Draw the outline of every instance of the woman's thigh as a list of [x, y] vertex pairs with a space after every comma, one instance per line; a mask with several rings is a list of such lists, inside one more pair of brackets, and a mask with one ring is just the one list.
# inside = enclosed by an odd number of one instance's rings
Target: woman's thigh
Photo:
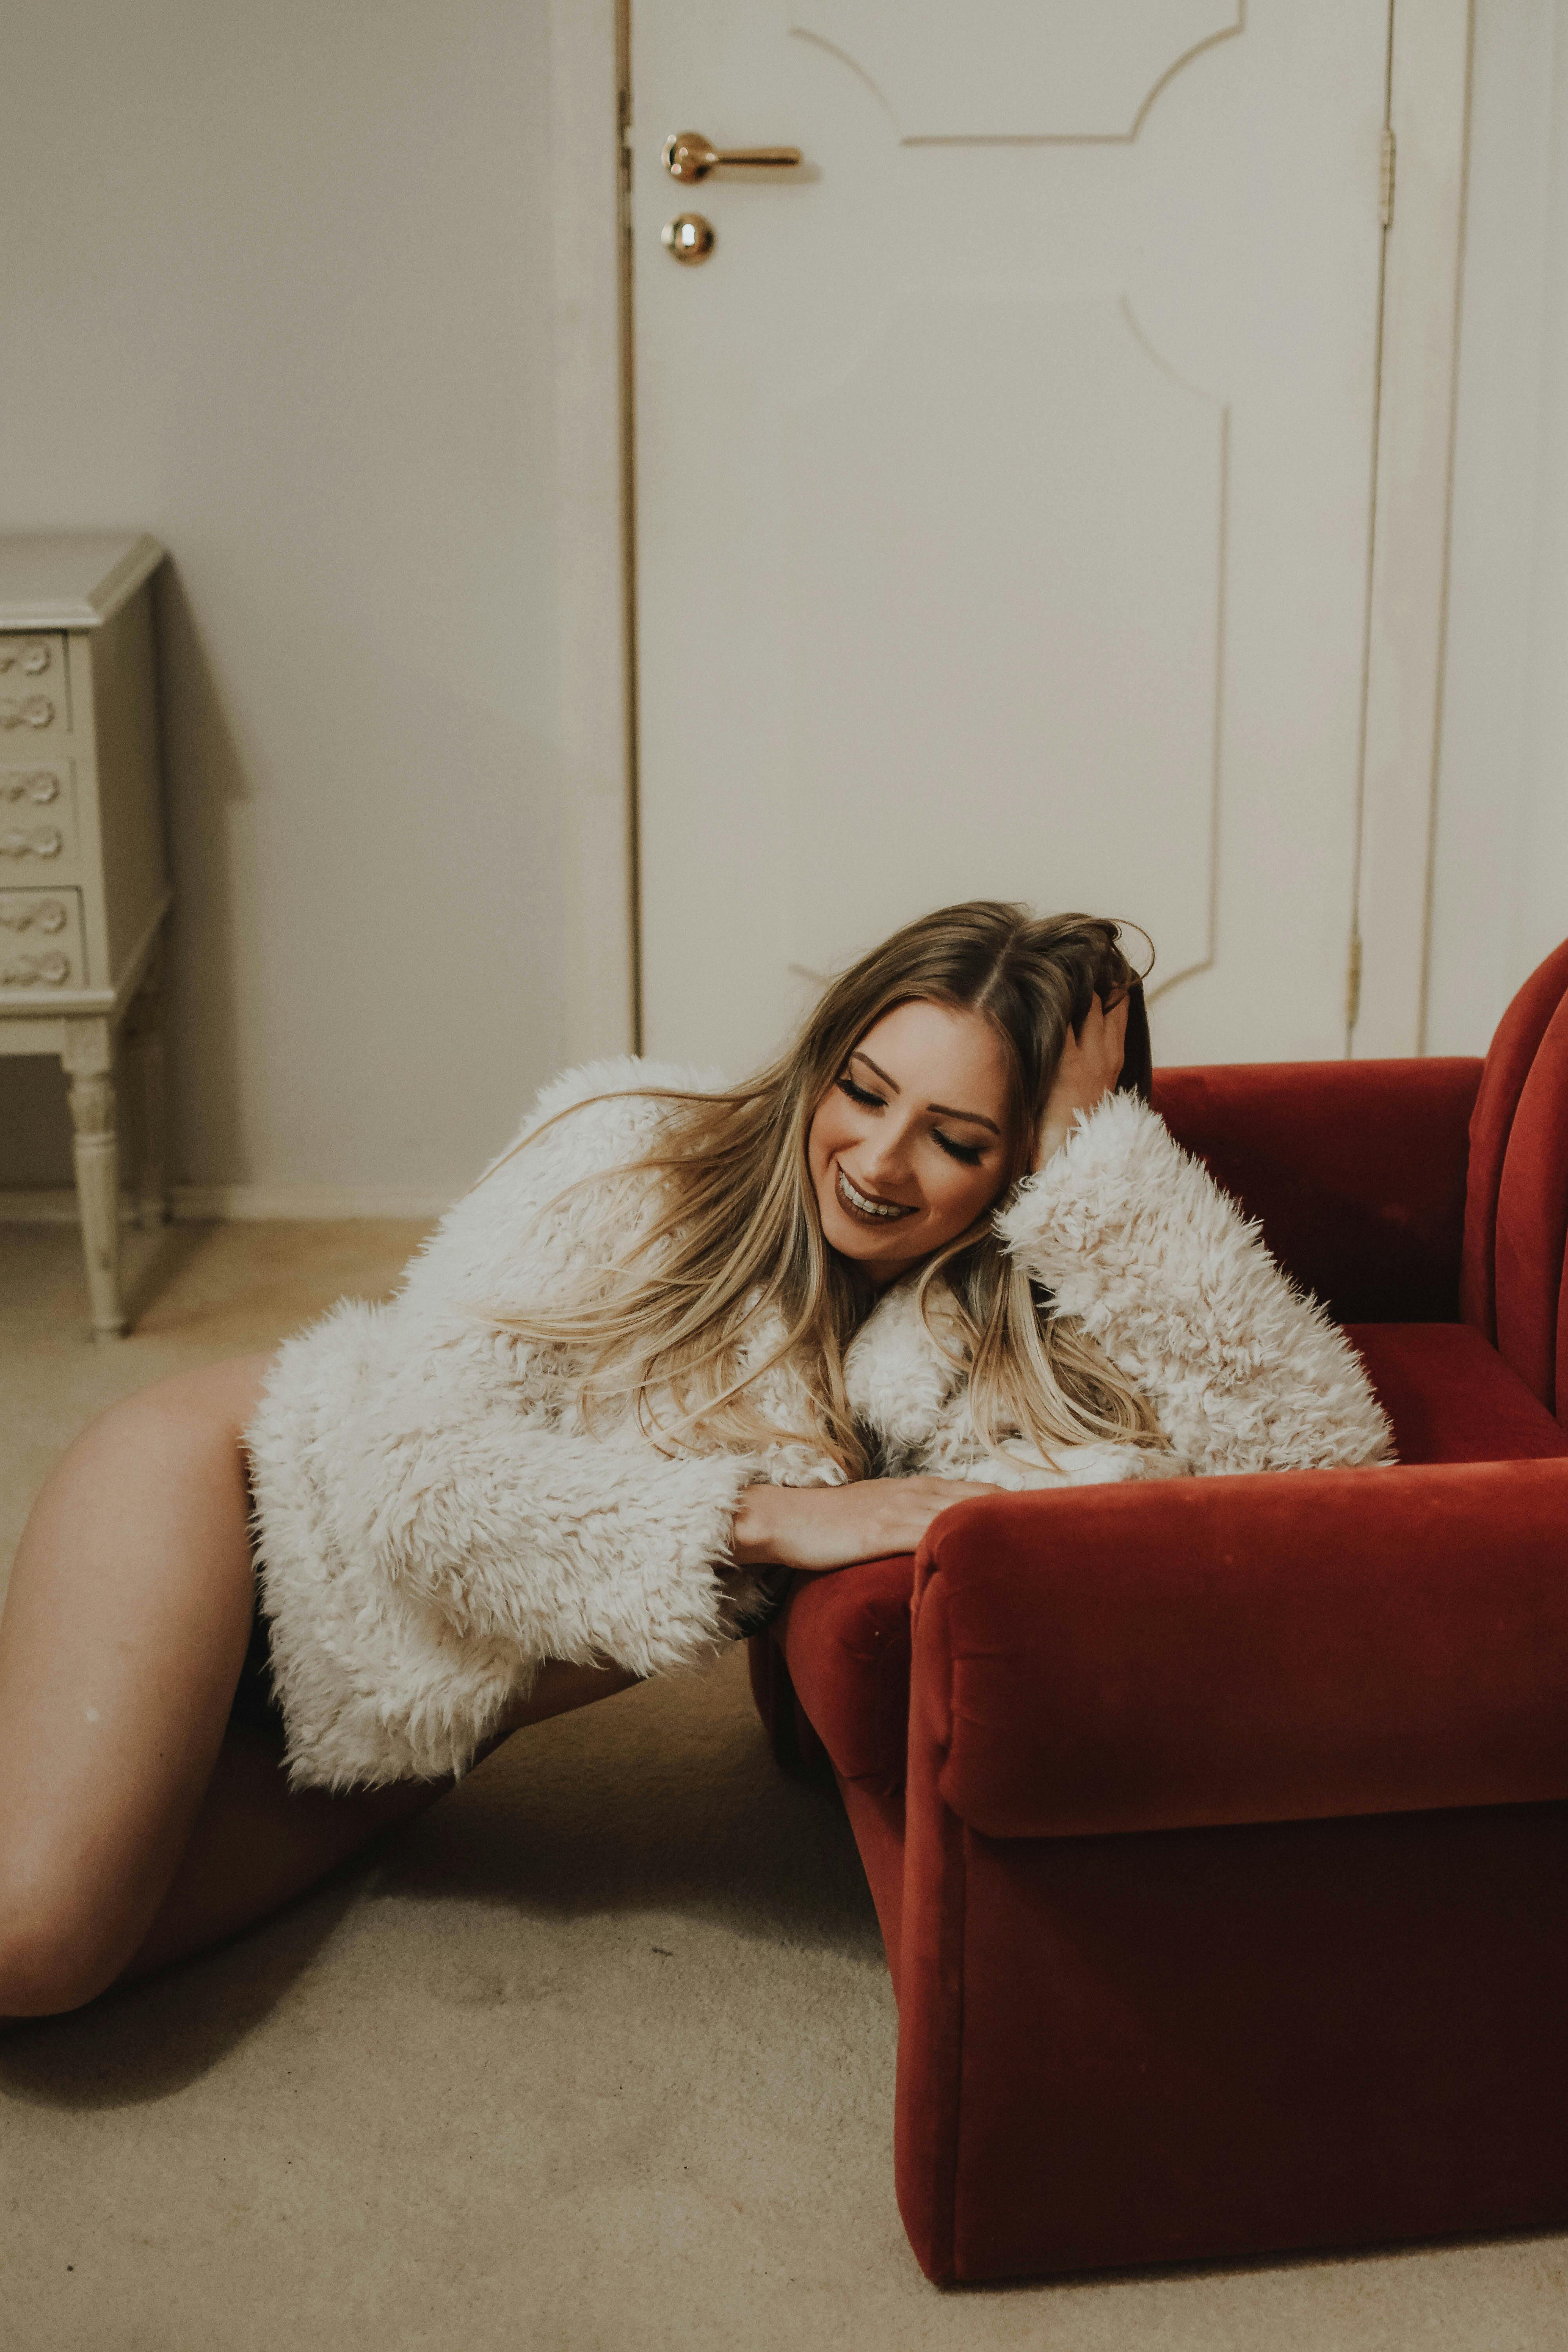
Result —
[[251, 1620], [253, 1584], [240, 1433], [252, 1414], [269, 1359], [256, 1356], [166, 1381], [104, 1413], [70, 1448], [40, 1494], [18, 1549], [0, 1628], [0, 1929], [13, 1981], [34, 1961], [82, 1998], [111, 1979], [142, 1942], [187, 1843], [221, 1746]]
[[[375, 1789], [330, 1794], [320, 1789], [289, 1790], [279, 1748], [252, 1732], [234, 1727], [225, 1738], [172, 1882], [125, 1973], [135, 1977], [230, 1937], [311, 1887], [376, 1838], [428, 1808], [453, 1787], [452, 1780], [395, 1782]], [[595, 1702], [632, 1685], [638, 1678], [620, 1666], [584, 1667], [552, 1660], [542, 1667], [527, 1699], [517, 1703], [480, 1754], [487, 1754], [516, 1731]]]
[[[288, 1789], [279, 1751], [228, 1725], [250, 1628], [254, 1586], [241, 1433], [253, 1414], [270, 1358], [257, 1356], [164, 1382], [111, 1409], [77, 1440], [40, 1495], [18, 1549], [0, 1629], [0, 2016], [78, 2006], [128, 1971], [138, 1974], [226, 1937], [303, 1891], [376, 1835], [434, 1802], [451, 1783], [406, 1783], [338, 1796]], [[547, 1662], [486, 1748], [526, 1726], [610, 1696], [637, 1680], [627, 1670]]]

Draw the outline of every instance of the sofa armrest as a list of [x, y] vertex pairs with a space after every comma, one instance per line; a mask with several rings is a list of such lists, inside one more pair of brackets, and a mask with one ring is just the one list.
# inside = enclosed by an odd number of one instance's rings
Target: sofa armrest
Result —
[[995, 1838], [1067, 1837], [1568, 1799], [1568, 1458], [1552, 1460], [1291, 1473], [976, 1499], [937, 1519], [917, 1559], [912, 1666], [917, 1717], [935, 1742], [942, 1800], [972, 1829]]
[[1468, 1158], [1468, 1124], [1483, 1066], [1478, 1059], [1427, 1059], [1176, 1068], [1155, 1074], [1153, 1102], [1178, 1140], [1203, 1160], [1218, 1183], [1262, 1223], [1265, 1241], [1280, 1264], [1341, 1321], [1447, 1321], [1457, 1319]]

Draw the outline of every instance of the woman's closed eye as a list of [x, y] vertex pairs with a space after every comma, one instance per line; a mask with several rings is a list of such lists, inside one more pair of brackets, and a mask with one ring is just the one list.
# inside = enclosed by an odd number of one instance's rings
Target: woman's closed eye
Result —
[[[931, 1129], [932, 1138], [946, 1154], [968, 1166], [978, 1165], [983, 1156], [983, 1147], [960, 1144], [936, 1129]], [[844, 1073], [836, 1082], [840, 1091], [849, 1099], [860, 1107], [875, 1108], [885, 1108], [885, 1098], [859, 1086], [848, 1073]]]

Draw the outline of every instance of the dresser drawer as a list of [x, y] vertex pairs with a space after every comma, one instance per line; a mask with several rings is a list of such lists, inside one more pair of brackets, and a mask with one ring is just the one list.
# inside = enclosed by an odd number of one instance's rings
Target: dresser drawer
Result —
[[86, 986], [81, 893], [70, 888], [0, 890], [0, 998], [9, 1001], [47, 998], [54, 990]]
[[0, 633], [0, 747], [8, 749], [17, 741], [46, 740], [68, 732], [70, 720], [64, 637], [32, 634]]
[[50, 878], [51, 872], [74, 863], [79, 850], [72, 761], [57, 759], [49, 762], [13, 766], [0, 763], [0, 885], [10, 879]]

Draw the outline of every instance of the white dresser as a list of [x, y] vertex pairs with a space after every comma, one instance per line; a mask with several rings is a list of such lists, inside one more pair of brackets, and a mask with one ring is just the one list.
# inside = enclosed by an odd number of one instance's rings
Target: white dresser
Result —
[[162, 824], [150, 582], [164, 551], [146, 535], [71, 533], [0, 537], [0, 1056], [38, 1053], [59, 1057], [66, 1074], [74, 1130], [75, 1168], [94, 1334], [107, 1337], [125, 1330], [119, 1276], [120, 1161], [115, 1063], [121, 1044], [131, 1048], [141, 1098], [139, 1211], [143, 1223], [164, 1218], [163, 1115], [158, 985], [160, 935], [170, 900]]

